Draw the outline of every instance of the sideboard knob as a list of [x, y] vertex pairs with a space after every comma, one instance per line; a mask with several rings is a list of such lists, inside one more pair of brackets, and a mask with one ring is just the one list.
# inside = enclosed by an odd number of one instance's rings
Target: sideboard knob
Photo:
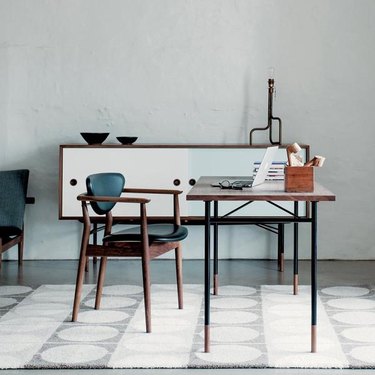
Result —
[[175, 179], [173, 182], [173, 183], [175, 186], [179, 186], [181, 183], [182, 182], [178, 179]]
[[71, 187], [72, 186], [76, 186], [77, 184], [77, 180], [75, 179], [71, 179], [70, 182]]
[[196, 180], [193, 178], [189, 180], [189, 184], [192, 186], [194, 186], [196, 184]]

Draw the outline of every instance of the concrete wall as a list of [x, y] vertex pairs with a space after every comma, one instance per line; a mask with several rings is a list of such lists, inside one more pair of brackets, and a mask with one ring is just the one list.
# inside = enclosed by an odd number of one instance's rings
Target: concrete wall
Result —
[[[322, 203], [319, 208], [319, 249], [321, 258], [360, 259], [375, 259], [374, 233], [374, 153], [372, 148], [374, 139], [375, 53], [373, 46], [375, 31], [375, 2], [371, 0], [163, 0], [0, 0], [0, 169], [27, 168], [31, 170], [30, 192], [38, 202], [27, 209], [26, 259], [73, 259], [78, 256], [80, 225], [73, 222], [58, 222], [58, 144], [81, 143], [80, 131], [111, 131], [110, 141], [115, 142], [115, 135], [138, 135], [141, 143], [246, 143], [250, 129], [266, 123], [268, 67], [274, 67], [277, 90], [274, 113], [284, 120], [284, 143], [297, 141], [312, 144], [312, 154], [326, 155], [326, 166], [317, 172], [317, 179], [338, 194], [337, 203]], [[276, 239], [260, 230], [241, 227], [222, 230], [222, 257], [275, 257]], [[185, 247], [185, 258], [202, 256], [203, 228], [193, 228]], [[309, 235], [305, 228], [301, 238], [302, 256], [308, 255]], [[291, 239], [291, 231], [287, 230], [288, 246]], [[16, 249], [8, 253], [13, 260]]]

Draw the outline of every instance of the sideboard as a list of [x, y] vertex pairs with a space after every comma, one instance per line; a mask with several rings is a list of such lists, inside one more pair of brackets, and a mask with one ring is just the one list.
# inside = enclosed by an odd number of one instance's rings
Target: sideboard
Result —
[[[82, 217], [80, 203], [76, 198], [81, 193], [86, 191], [85, 180], [89, 174], [104, 172], [120, 172], [126, 177], [126, 187], [161, 188], [172, 188], [184, 191], [180, 196], [180, 206], [182, 222], [186, 224], [202, 224], [204, 219], [203, 206], [196, 202], [187, 202], [185, 196], [201, 175], [249, 175], [253, 175], [253, 163], [262, 159], [265, 149], [269, 145], [227, 144], [145, 144], [123, 145], [112, 144], [96, 145], [80, 145], [71, 144], [60, 146], [59, 165], [59, 218], [65, 220], [78, 220]], [[148, 197], [152, 200], [147, 206], [148, 217], [152, 220], [163, 220], [172, 214], [172, 200], [167, 196], [154, 196]], [[236, 216], [274, 217], [283, 215], [282, 211], [264, 202], [256, 202], [237, 212]], [[131, 205], [116, 205], [114, 212], [114, 216], [118, 222], [132, 222], [138, 214], [138, 208]], [[285, 145], [281, 145], [277, 157], [279, 161], [286, 161]], [[220, 215], [227, 213], [235, 207], [231, 201], [226, 206], [222, 205]], [[308, 161], [310, 152], [309, 145], [301, 145], [304, 159]], [[288, 210], [293, 211], [293, 202], [286, 202], [281, 204]], [[299, 215], [307, 215], [307, 206], [301, 205]]]

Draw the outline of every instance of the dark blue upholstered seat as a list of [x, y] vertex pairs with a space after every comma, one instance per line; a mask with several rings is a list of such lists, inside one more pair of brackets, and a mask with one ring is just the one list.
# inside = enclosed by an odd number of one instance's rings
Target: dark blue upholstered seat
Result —
[[1, 254], [13, 246], [17, 244], [19, 245], [19, 263], [22, 263], [23, 247], [23, 232], [25, 209], [29, 174], [29, 170], [23, 169], [15, 170], [0, 171], [0, 266], [1, 264]]

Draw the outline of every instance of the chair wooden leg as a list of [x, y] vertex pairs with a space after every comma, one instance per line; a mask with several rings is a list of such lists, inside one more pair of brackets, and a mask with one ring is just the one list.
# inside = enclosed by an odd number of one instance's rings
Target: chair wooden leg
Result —
[[107, 257], [101, 257], [100, 265], [99, 274], [97, 285], [96, 295], [95, 304], [95, 308], [97, 311], [100, 307], [102, 293], [105, 277], [107, 261]]
[[150, 270], [150, 261], [143, 256], [142, 257], [142, 261], [143, 281], [144, 296], [145, 310], [146, 330], [147, 334], [151, 332], [151, 303]]
[[23, 254], [24, 240], [24, 236], [22, 233], [20, 241], [18, 244], [18, 262], [19, 266], [21, 266], [23, 262]]
[[183, 285], [182, 264], [182, 256], [181, 245], [179, 245], [175, 250], [176, 271], [177, 283], [178, 303], [178, 305], [179, 309], [183, 309]]
[[85, 264], [85, 272], [88, 272], [89, 268], [89, 257], [86, 257]]
[[80, 258], [78, 271], [77, 274], [75, 293], [73, 308], [72, 319], [73, 322], [77, 321], [80, 303], [82, 291], [84, 276], [85, 270], [86, 256], [84, 256]]

